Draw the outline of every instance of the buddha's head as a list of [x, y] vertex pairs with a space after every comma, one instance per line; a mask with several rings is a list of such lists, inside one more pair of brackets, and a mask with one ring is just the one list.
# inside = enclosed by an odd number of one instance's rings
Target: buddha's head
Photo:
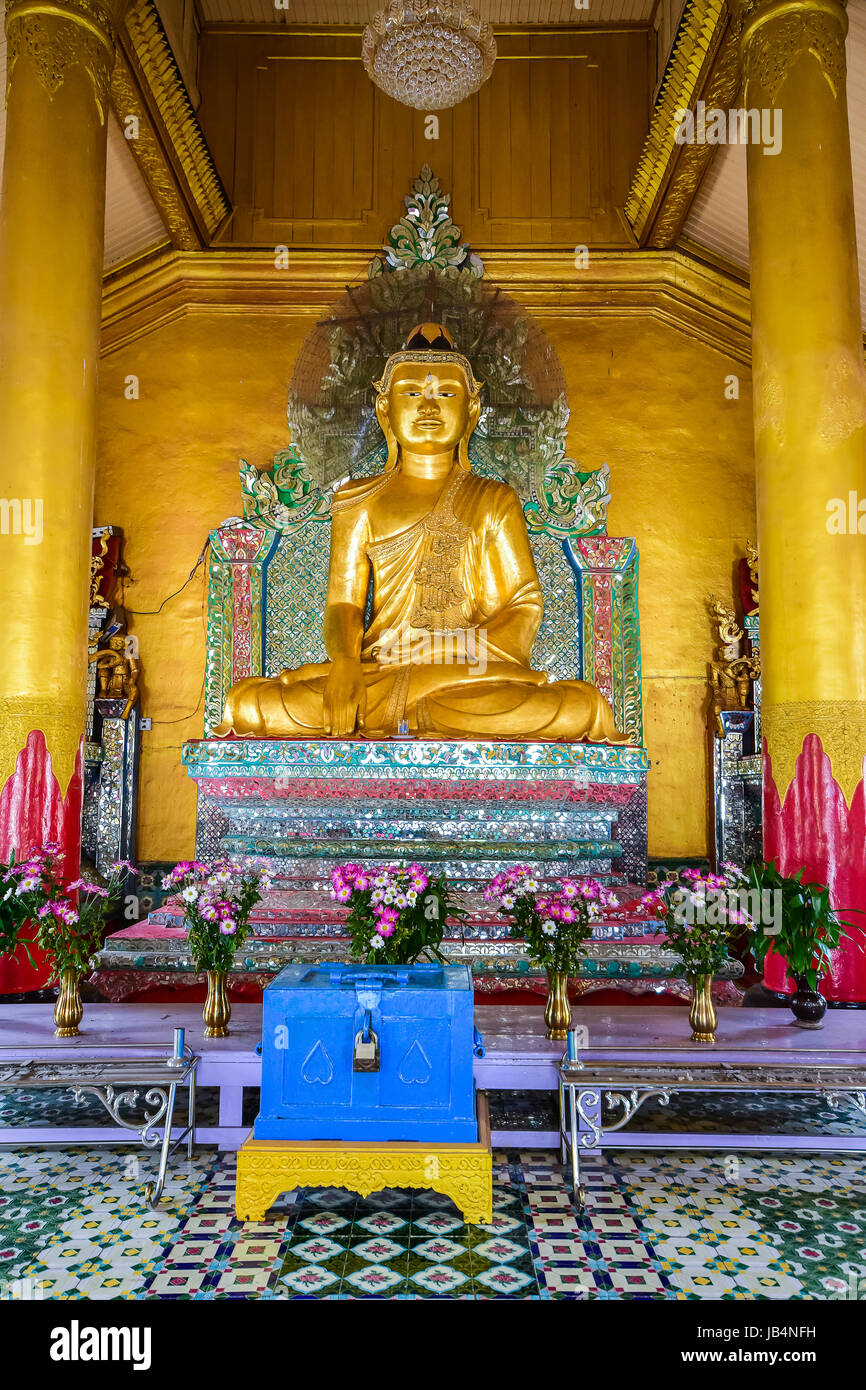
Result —
[[418, 326], [408, 337], [405, 348], [388, 358], [382, 378], [377, 384], [376, 413], [388, 444], [387, 468], [395, 467], [401, 448], [416, 455], [439, 455], [452, 450], [463, 467], [469, 469], [468, 440], [478, 421], [481, 407], [481, 383], [476, 381], [469, 362], [455, 350], [453, 340], [442, 325], [427, 323]]

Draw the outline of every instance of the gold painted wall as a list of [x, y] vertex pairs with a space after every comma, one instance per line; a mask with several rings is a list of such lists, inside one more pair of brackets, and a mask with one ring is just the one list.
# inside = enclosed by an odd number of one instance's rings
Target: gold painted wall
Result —
[[[582, 322], [571, 335], [557, 325], [549, 330], [564, 363], [571, 407], [570, 452], [584, 467], [609, 462], [613, 483], [607, 524], [611, 535], [635, 535], [640, 553], [639, 581], [645, 740], [651, 760], [649, 779], [649, 855], [700, 855], [708, 852], [709, 765], [706, 737], [706, 664], [712, 653], [713, 635], [704, 600], [709, 593], [733, 596], [734, 557], [744, 554], [745, 540], [756, 536], [751, 372], [720, 353], [662, 325], [634, 320]], [[739, 400], [725, 400], [725, 378], [732, 373], [739, 378]]]
[[[636, 535], [640, 551], [640, 594], [646, 739], [652, 762], [650, 796], [650, 855], [706, 853], [708, 781], [704, 713], [706, 664], [713, 640], [704, 602], [708, 592], [730, 593], [733, 563], [755, 531], [750, 372], [721, 353], [648, 316], [571, 318], [537, 315], [558, 349], [565, 369], [572, 410], [570, 452], [585, 468], [610, 463], [614, 493], [609, 515], [610, 533]], [[239, 511], [238, 456], [264, 467], [287, 442], [285, 398], [293, 360], [312, 319], [287, 312], [260, 312], [235, 306], [229, 313], [205, 308], [185, 314], [109, 353], [101, 368], [96, 523], [122, 525], [126, 538], [125, 557], [132, 574], [125, 595], [130, 610], [152, 610], [183, 584], [212, 527]], [[144, 670], [142, 711], [154, 720], [153, 730], [142, 735], [138, 854], [141, 860], [173, 860], [193, 853], [195, 790], [180, 764], [180, 744], [202, 733], [205, 565], [188, 587], [156, 616], [135, 616]], [[740, 400], [725, 400], [724, 379], [731, 372], [740, 376]], [[125, 379], [138, 377], [139, 399], [126, 399]]]

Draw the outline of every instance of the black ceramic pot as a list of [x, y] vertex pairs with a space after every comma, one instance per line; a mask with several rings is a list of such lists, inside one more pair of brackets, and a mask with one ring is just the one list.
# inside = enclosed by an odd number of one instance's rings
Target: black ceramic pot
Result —
[[797, 981], [797, 992], [791, 997], [790, 1004], [796, 1025], [805, 1028], [819, 1028], [823, 1026], [823, 1020], [827, 1007], [827, 1000], [817, 991], [806, 988], [801, 982]]

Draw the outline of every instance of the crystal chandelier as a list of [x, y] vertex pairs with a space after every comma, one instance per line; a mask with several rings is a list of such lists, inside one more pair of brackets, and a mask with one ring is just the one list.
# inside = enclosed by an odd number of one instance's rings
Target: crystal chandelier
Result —
[[479, 89], [490, 75], [496, 58], [496, 44], [489, 25], [463, 0], [390, 0], [386, 7], [375, 15], [363, 33], [362, 58], [368, 75], [384, 92], [402, 103], [424, 111], [451, 108]]

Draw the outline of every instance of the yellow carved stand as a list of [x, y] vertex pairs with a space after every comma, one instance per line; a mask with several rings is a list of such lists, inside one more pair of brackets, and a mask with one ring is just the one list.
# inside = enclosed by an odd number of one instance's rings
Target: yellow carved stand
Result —
[[251, 1135], [238, 1152], [235, 1207], [239, 1221], [261, 1221], [279, 1194], [300, 1187], [338, 1187], [365, 1195], [388, 1187], [432, 1189], [450, 1197], [463, 1214], [467, 1224], [492, 1222], [492, 1159], [487, 1098], [478, 1093], [479, 1139], [477, 1143], [359, 1142], [271, 1140], [255, 1140]]

